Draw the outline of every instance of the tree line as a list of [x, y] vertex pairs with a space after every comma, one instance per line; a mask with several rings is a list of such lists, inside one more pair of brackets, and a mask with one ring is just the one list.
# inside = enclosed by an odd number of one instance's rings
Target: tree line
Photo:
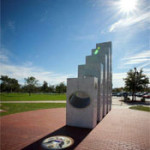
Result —
[[66, 85], [62, 82], [59, 84], [55, 86], [56, 85], [48, 85], [48, 84], [45, 80], [42, 85], [39, 85], [38, 82], [39, 82], [36, 78], [32, 76], [24, 79], [25, 83], [24, 85], [19, 84], [18, 80], [14, 78], [11, 78], [6, 75], [1, 75], [0, 80], [0, 92], [9, 92], [7, 93], [14, 92], [22, 92], [29, 93], [29, 95], [32, 93], [36, 93], [40, 92], [47, 93], [65, 93], [66, 91]]
[[[6, 76], [2, 75], [0, 79], [0, 91], [3, 92], [28, 92], [29, 94], [37, 92], [50, 93], [65, 93], [66, 91], [66, 85], [63, 83], [61, 83], [55, 86], [53, 85], [48, 85], [48, 84], [45, 80], [41, 86], [39, 86], [38, 81], [35, 77], [32, 76], [24, 79], [25, 80], [25, 84], [24, 85], [20, 85], [16, 79]], [[135, 67], [134, 69], [130, 69], [127, 73], [127, 77], [125, 78], [124, 79], [125, 83], [125, 87], [117, 88], [113, 89], [113, 92], [118, 92], [125, 91], [132, 92], [132, 97], [134, 97], [136, 92], [140, 92], [145, 91], [150, 92], [149, 82], [149, 78], [144, 74], [142, 69], [138, 71]]]

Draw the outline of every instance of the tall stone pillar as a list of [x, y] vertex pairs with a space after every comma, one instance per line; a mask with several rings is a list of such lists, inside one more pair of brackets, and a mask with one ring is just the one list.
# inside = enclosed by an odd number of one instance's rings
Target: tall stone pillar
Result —
[[[74, 79], [68, 79], [67, 86], [67, 124], [69, 125], [73, 125], [78, 126], [78, 122], [80, 122], [77, 116], [81, 113], [88, 114], [90, 114], [87, 111], [93, 110], [91, 114], [93, 114], [94, 114], [94, 123], [95, 121], [95, 117], [96, 115], [96, 121], [98, 122], [102, 120], [105, 116], [111, 109], [112, 80], [112, 46], [111, 42], [106, 42], [104, 43], [100, 43], [96, 44], [96, 48], [92, 49], [92, 53], [90, 56], [86, 56], [86, 64], [78, 66], [78, 78]], [[75, 95], [73, 101], [77, 102], [81, 100], [82, 102], [82, 97], [83, 95], [81, 91], [80, 94], [77, 94], [79, 88], [83, 90], [86, 96], [91, 94], [93, 93], [90, 92], [95, 91], [96, 94], [96, 100], [91, 99], [91, 101], [90, 101], [92, 105], [88, 105], [86, 109], [82, 108], [77, 109], [73, 107], [73, 105], [69, 102], [73, 100], [70, 98], [73, 93], [77, 93], [76, 97]], [[87, 119], [83, 117], [82, 127], [86, 127], [83, 120], [85, 119], [86, 120]], [[95, 80], [97, 80], [96, 89], [94, 89], [95, 84], [94, 86]], [[88, 88], [89, 92], [85, 92], [86, 88]], [[91, 79], [93, 82], [90, 86]], [[96, 106], [96, 110], [94, 109], [95, 104]], [[94, 127], [95, 125], [91, 126], [88, 127]], [[93, 81], [93, 79], [90, 78], [95, 78]], [[71, 85], [70, 87], [70, 83], [72, 83]], [[91, 97], [94, 97], [95, 99], [94, 95]], [[81, 88], [81, 87], [83, 87], [85, 88]], [[91, 117], [90, 120], [92, 120]], [[90, 88], [91, 85], [91, 90]], [[69, 115], [72, 114], [71, 116]]]

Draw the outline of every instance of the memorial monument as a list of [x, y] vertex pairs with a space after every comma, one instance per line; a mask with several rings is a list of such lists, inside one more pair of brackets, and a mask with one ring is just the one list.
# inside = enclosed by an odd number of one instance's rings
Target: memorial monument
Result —
[[112, 43], [110, 42], [103, 42], [105, 43], [100, 43], [96, 44], [96, 49], [92, 49], [92, 53], [90, 56], [86, 56], [86, 64], [78, 66], [78, 78], [68, 78], [67, 81], [67, 96], [66, 117], [66, 124], [70, 126], [73, 126], [87, 128], [93, 128], [98, 124], [96, 123], [100, 122], [111, 109], [111, 105], [112, 101], [111, 97], [112, 89]]

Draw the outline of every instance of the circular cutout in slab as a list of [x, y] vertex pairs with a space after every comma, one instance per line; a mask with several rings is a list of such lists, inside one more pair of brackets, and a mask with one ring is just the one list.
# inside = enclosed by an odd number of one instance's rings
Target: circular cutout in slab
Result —
[[69, 100], [71, 105], [75, 107], [76, 108], [83, 108], [87, 107], [90, 103], [90, 98], [87, 93], [86, 93], [82, 91], [78, 91], [76, 92], [71, 95]]
[[72, 144], [73, 146], [74, 140], [70, 137], [66, 136], [62, 136], [60, 135], [58, 136], [53, 136], [45, 139], [42, 143], [42, 147], [46, 150], [59, 150], [67, 148], [71, 146]]

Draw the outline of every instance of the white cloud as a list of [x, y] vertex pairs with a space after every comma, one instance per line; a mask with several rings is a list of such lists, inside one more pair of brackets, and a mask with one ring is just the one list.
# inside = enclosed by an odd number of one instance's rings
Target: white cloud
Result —
[[31, 77], [29, 76], [34, 76], [39, 82], [41, 84], [44, 82], [42, 81], [46, 81], [50, 84], [57, 84], [61, 82], [65, 82], [66, 84], [66, 79], [70, 77], [73, 77], [73, 75], [69, 74], [63, 74], [56, 73], [52, 71], [47, 71], [41, 68], [33, 66], [32, 62], [27, 62], [22, 64], [24, 65], [15, 65], [9, 61], [9, 57], [2, 52], [0, 52], [0, 58], [3, 58], [1, 59], [0, 60], [0, 75], [7, 75], [12, 78], [17, 78], [15, 79], [19, 80], [19, 83], [24, 84], [24, 78]]
[[[150, 50], [145, 50], [138, 53], [136, 52], [133, 53], [130, 53], [120, 61], [123, 63], [120, 64], [121, 68], [126, 68], [126, 70], [130, 68], [130, 69], [136, 67], [137, 67], [138, 71], [139, 70], [142, 68], [144, 72], [144, 74], [150, 78], [150, 68], [149, 70], [150, 66]], [[124, 86], [124, 82], [123, 78], [127, 77], [126, 76], [126, 73], [114, 73], [113, 76], [113, 87], [122, 87]]]
[[50, 84], [57, 84], [61, 82], [65, 82], [66, 84], [66, 79], [73, 76], [73, 75], [69, 74], [71, 75], [65, 74], [58, 74], [54, 72], [48, 71], [46, 71], [40, 68], [31, 66], [30, 67], [24, 66], [15, 65], [9, 64], [0, 63], [1, 68], [0, 70], [0, 74], [3, 75], [8, 75], [10, 77], [18, 79], [21, 84], [23, 84], [23, 79], [29, 77], [29, 76], [33, 76], [37, 79], [38, 79], [40, 84], [44, 83], [43, 82], [43, 81], [47, 81]]
[[144, 63], [146, 64], [142, 64], [144, 68], [145, 67], [147, 63], [147, 66], [150, 62], [150, 50], [145, 50], [147, 51], [143, 51], [141, 52], [136, 54], [132, 54], [132, 56], [128, 56], [122, 59], [122, 60], [126, 62], [124, 62], [125, 65], [130, 64], [139, 64]]
[[149, 68], [145, 68], [144, 71], [145, 72], [149, 74], [149, 78], [150, 76], [150, 66]]
[[[61, 82], [65, 82], [66, 84], [66, 79], [71, 77], [75, 77], [71, 74], [59, 74], [51, 71], [47, 71], [38, 67], [33, 66], [33, 63], [31, 62], [24, 62], [23, 65], [14, 65], [8, 61], [9, 62], [6, 62], [0, 61], [0, 75], [7, 75], [12, 78], [17, 78], [15, 79], [19, 80], [19, 83], [24, 84], [24, 78], [26, 78], [30, 76], [34, 76], [37, 80], [38, 79], [40, 84], [44, 83], [43, 82], [43, 81], [47, 81], [50, 84], [57, 84]], [[114, 73], [113, 76], [113, 87], [119, 87], [124, 86], [124, 83], [123, 78], [125, 77], [125, 73]], [[9, 59], [8, 57], [3, 54], [3, 56]]]
[[[2, 60], [6, 60], [8, 61], [4, 61], [0, 60], [0, 75], [7, 75], [10, 77], [15, 78], [20, 81], [19, 82], [19, 83], [24, 84], [24, 78], [26, 78], [30, 76], [34, 76], [37, 80], [38, 79], [40, 84], [44, 83], [43, 82], [43, 81], [47, 81], [50, 84], [57, 84], [61, 82], [65, 82], [66, 84], [66, 79], [72, 77], [76, 76], [75, 75], [69, 74], [62, 74], [51, 71], [48, 71], [38, 67], [33, 66], [33, 63], [29, 61], [23, 63], [23, 65], [16, 65], [12, 64], [9, 60], [9, 59], [8, 55], [7, 57], [8, 51], [7, 49], [7, 55], [4, 51], [2, 52], [0, 52], [0, 59], [1, 57], [5, 58]], [[138, 53], [133, 56], [133, 53], [132, 55], [122, 59], [124, 60], [127, 66], [127, 62], [131, 62], [134, 60], [139, 59], [137, 60], [143, 59], [141, 60], [148, 58], [150, 59], [150, 51], [149, 50]], [[116, 87], [122, 87], [124, 86], [124, 82], [123, 78], [127, 77], [125, 72], [122, 73], [113, 73], [113, 88]], [[144, 68], [144, 74], [145, 72], [147, 76], [150, 77], [150, 69], [148, 68]], [[146, 61], [145, 65], [150, 65], [150, 62]], [[142, 65], [145, 67], [143, 63]]]
[[127, 61], [125, 64], [138, 64], [143, 63], [149, 61], [150, 61], [150, 59], [145, 59], [139, 58], [141, 59], [135, 59]]
[[[140, 25], [145, 26], [147, 22], [148, 24], [150, 21], [149, 17], [150, 19], [150, 12], [146, 12], [144, 13], [140, 14], [142, 15], [130, 17], [123, 19], [121, 19], [111, 25], [109, 29], [109, 32], [113, 32], [117, 30], [118, 29], [125, 27], [130, 27], [128, 26], [137, 25], [135, 26]], [[149, 29], [149, 26], [148, 27]]]
[[128, 60], [131, 59], [135, 59], [146, 58], [150, 58], [150, 50], [147, 50], [143, 51], [141, 53], [135, 54], [136, 55], [128, 58], [123, 58]]
[[0, 51], [0, 60], [5, 62], [8, 61], [8, 57], [5, 55]]
[[113, 32], [116, 28], [120, 26], [121, 23], [123, 26], [123, 19], [120, 20], [111, 25], [109, 29], [109, 32]]
[[[125, 83], [123, 79], [127, 77], [127, 73], [113, 73], [113, 88], [122, 87], [126, 86], [125, 85]], [[144, 69], [144, 73], [150, 80], [150, 69]]]
[[[138, 69], [144, 68], [144, 70], [148, 69], [144, 67], [146, 67], [150, 68], [150, 63], [150, 61], [147, 62], [137, 67], [140, 68]], [[150, 71], [150, 70], [149, 68], [149, 73]]]
[[127, 77], [126, 76], [126, 73], [113, 73], [113, 88], [120, 87], [124, 87], [124, 82], [123, 78]]
[[2, 46], [0, 48], [0, 61], [4, 62], [8, 62], [9, 60], [9, 58], [8, 57], [12, 55], [7, 49]]

